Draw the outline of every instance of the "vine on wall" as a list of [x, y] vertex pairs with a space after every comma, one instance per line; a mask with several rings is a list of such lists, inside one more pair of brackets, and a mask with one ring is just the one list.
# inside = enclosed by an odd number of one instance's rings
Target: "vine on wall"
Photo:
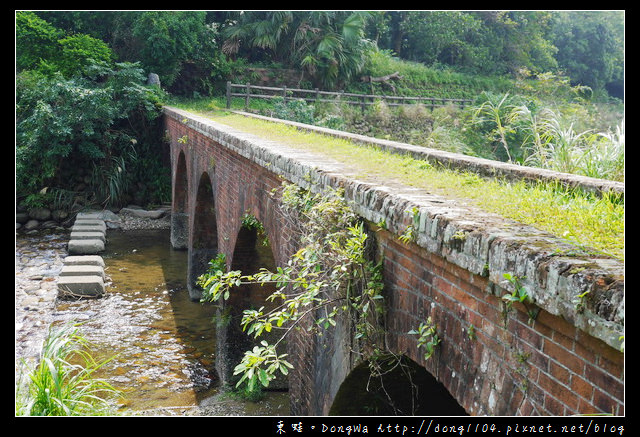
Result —
[[281, 330], [281, 334], [273, 344], [263, 340], [250, 351], [246, 351], [243, 360], [235, 367], [234, 374], [241, 376], [236, 386], [246, 383], [250, 391], [259, 384], [266, 388], [278, 373], [286, 375], [293, 366], [286, 360], [286, 354], [279, 353], [277, 347], [304, 319], [312, 319], [308, 329], [318, 332], [335, 326], [340, 315], [347, 315], [353, 329], [354, 352], [371, 355], [380, 347], [383, 307], [381, 266], [367, 257], [368, 236], [363, 222], [346, 203], [341, 190], [328, 189], [321, 193], [314, 194], [295, 185], [284, 183], [281, 192], [281, 202], [284, 215], [297, 229], [301, 247], [289, 260], [287, 264], [272, 271], [263, 268], [258, 273], [248, 274], [236, 270], [227, 272], [224, 256], [220, 255], [211, 261], [208, 271], [199, 278], [198, 283], [203, 289], [203, 301], [215, 302], [228, 299], [235, 286], [252, 283], [274, 283], [277, 289], [266, 299], [277, 304], [268, 312], [264, 307], [244, 310], [241, 323], [244, 331], [255, 338], [266, 332]]
[[[278, 374], [286, 375], [293, 366], [287, 359], [287, 354], [279, 352], [278, 346], [293, 330], [302, 326], [302, 320], [312, 320], [304, 325], [309, 330], [320, 334], [336, 325], [338, 318], [346, 317], [352, 331], [351, 348], [356, 357], [369, 362], [370, 376], [382, 376], [388, 366], [381, 366], [381, 362], [393, 358], [400, 366], [402, 358], [392, 353], [385, 345], [382, 265], [371, 254], [372, 242], [364, 222], [349, 206], [343, 196], [343, 190], [325, 189], [322, 193], [314, 194], [294, 184], [283, 183], [280, 191], [283, 216], [296, 231], [299, 238], [300, 248], [285, 265], [272, 271], [262, 268], [257, 273], [247, 274], [237, 270], [227, 271], [223, 253], [211, 261], [208, 271], [199, 278], [198, 283], [203, 289], [202, 301], [215, 302], [228, 299], [234, 288], [246, 284], [276, 284], [276, 289], [266, 300], [274, 303], [268, 311], [264, 307], [244, 310], [241, 323], [244, 331], [256, 339], [264, 333], [282, 331], [275, 342], [261, 341], [244, 354], [242, 361], [234, 368], [234, 375], [240, 375], [237, 388], [244, 384], [249, 391], [268, 386]], [[440, 341], [434, 324], [430, 320], [408, 333], [419, 335], [419, 348], [426, 348], [425, 359], [429, 358]], [[257, 219], [245, 216], [242, 222], [256, 227]]]

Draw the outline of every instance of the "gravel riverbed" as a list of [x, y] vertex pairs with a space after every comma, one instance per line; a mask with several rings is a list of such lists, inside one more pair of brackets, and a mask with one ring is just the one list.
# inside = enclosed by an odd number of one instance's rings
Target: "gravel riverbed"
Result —
[[[52, 324], [66, 318], [56, 307], [58, 276], [66, 256], [70, 230], [63, 227], [43, 230], [24, 232], [16, 232], [15, 283], [15, 354], [16, 388], [20, 375], [24, 376], [27, 367], [37, 362], [44, 341]], [[145, 411], [124, 412], [125, 415], [164, 416], [264, 416], [287, 414], [288, 410], [288, 398], [286, 394], [270, 393], [272, 401], [256, 404], [240, 401], [222, 393], [193, 406], [154, 409]], [[119, 227], [121, 231], [145, 229], [170, 229], [170, 213], [156, 219], [140, 217], [122, 212], [119, 216]]]

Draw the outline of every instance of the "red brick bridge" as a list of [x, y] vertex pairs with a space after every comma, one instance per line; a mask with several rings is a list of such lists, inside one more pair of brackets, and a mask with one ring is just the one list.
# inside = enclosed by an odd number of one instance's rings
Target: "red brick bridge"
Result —
[[[306, 188], [343, 187], [356, 212], [370, 224], [386, 220], [386, 229], [375, 232], [376, 243], [383, 257], [388, 346], [427, 372], [421, 387], [434, 395], [424, 415], [550, 415], [559, 416], [595, 413], [624, 415], [624, 359], [620, 339], [624, 334], [624, 263], [609, 258], [561, 256], [567, 245], [533, 229], [459, 205], [399, 184], [373, 184], [354, 178], [340, 164], [223, 125], [201, 116], [173, 108], [165, 108], [166, 133], [170, 144], [173, 190], [172, 247], [189, 250], [188, 281], [192, 299], [201, 296], [194, 282], [217, 253], [225, 253], [229, 268], [236, 268], [249, 257], [263, 258], [262, 265], [283, 265], [297, 249], [294, 233], [281, 217], [277, 198], [269, 194], [286, 180]], [[319, 337], [301, 332], [287, 342], [289, 359], [294, 365], [288, 379], [292, 415], [322, 415], [349, 410], [335, 410], [337, 404], [354, 404], [357, 394], [344, 382], [353, 380], [360, 367], [350, 359], [345, 330], [338, 327], [329, 335]], [[533, 322], [518, 303], [506, 319], [501, 296], [512, 291], [503, 279], [504, 272], [519, 276], [540, 311]], [[421, 149], [432, 158], [494, 174], [524, 171], [499, 163]], [[430, 316], [436, 324], [441, 341], [434, 355], [426, 361], [414, 335], [407, 334]], [[254, 240], [240, 224], [247, 211], [262, 223], [270, 241], [271, 253], [256, 253]], [[417, 237], [413, 243], [400, 242], [397, 235], [415, 220], [405, 212], [417, 207]], [[218, 336], [218, 355], [234, 356], [232, 333], [223, 329]], [[235, 363], [221, 361], [217, 367], [223, 381]], [[414, 151], [413, 147], [381, 141], [378, 146]], [[586, 306], [576, 306], [576, 297], [589, 290]], [[543, 171], [523, 177], [556, 177]], [[602, 181], [586, 181], [601, 190]], [[453, 404], [453, 408], [443, 412], [438, 406]], [[441, 398], [435, 396], [437, 389], [444, 392]], [[615, 185], [604, 188], [625, 190]]]

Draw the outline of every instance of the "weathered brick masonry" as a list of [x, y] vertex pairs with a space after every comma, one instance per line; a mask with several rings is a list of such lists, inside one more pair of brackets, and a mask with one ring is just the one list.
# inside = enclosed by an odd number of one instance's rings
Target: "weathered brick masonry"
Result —
[[[166, 107], [166, 130], [171, 143], [174, 191], [174, 245], [190, 250], [190, 279], [202, 273], [204, 259], [217, 251], [225, 253], [230, 264], [244, 212], [249, 211], [263, 223], [270, 239], [276, 264], [283, 264], [297, 248], [293, 232], [278, 212], [277, 199], [269, 194], [281, 184], [282, 178], [306, 187], [342, 186], [357, 213], [371, 224], [386, 220], [386, 229], [376, 229], [377, 246], [383, 258], [387, 312], [387, 330], [390, 347], [422, 365], [441, 382], [464, 409], [471, 415], [566, 415], [596, 413], [624, 414], [624, 355], [620, 351], [620, 338], [624, 330], [624, 264], [615, 260], [557, 255], [574, 249], [539, 231], [409, 188], [390, 184], [383, 186], [354, 179], [335, 163], [243, 133], [186, 112]], [[347, 329], [338, 325], [336, 332], [322, 338], [303, 333], [289, 341], [289, 354], [295, 368], [289, 379], [292, 415], [327, 414], [342, 381], [354, 365], [348, 358]], [[506, 272], [520, 277], [540, 312], [533, 321], [519, 303], [506, 313], [500, 296], [512, 290], [502, 277]], [[434, 355], [425, 362], [414, 336], [406, 334], [430, 316], [435, 321], [441, 341]], [[410, 225], [417, 225], [417, 241], [404, 245], [397, 236]], [[582, 305], [576, 305], [577, 296], [589, 291]], [[406, 212], [417, 207], [418, 217]]]

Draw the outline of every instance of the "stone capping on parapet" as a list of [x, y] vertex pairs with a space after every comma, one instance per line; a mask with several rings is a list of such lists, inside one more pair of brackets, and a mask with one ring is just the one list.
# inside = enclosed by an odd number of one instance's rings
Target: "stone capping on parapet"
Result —
[[513, 287], [502, 276], [506, 273], [519, 277], [535, 305], [567, 320], [578, 328], [616, 348], [620, 348], [624, 332], [624, 262], [619, 260], [585, 251], [549, 234], [494, 214], [490, 214], [439, 196], [428, 194], [422, 190], [389, 182], [384, 184], [362, 181], [348, 175], [340, 163], [308, 154], [233, 128], [187, 111], [165, 107], [165, 114], [228, 149], [302, 187], [317, 191], [325, 187], [344, 188], [346, 198], [359, 215], [373, 224], [384, 222], [387, 230], [399, 235], [410, 225], [417, 225], [415, 244], [475, 274], [488, 278], [486, 292], [499, 296]]

